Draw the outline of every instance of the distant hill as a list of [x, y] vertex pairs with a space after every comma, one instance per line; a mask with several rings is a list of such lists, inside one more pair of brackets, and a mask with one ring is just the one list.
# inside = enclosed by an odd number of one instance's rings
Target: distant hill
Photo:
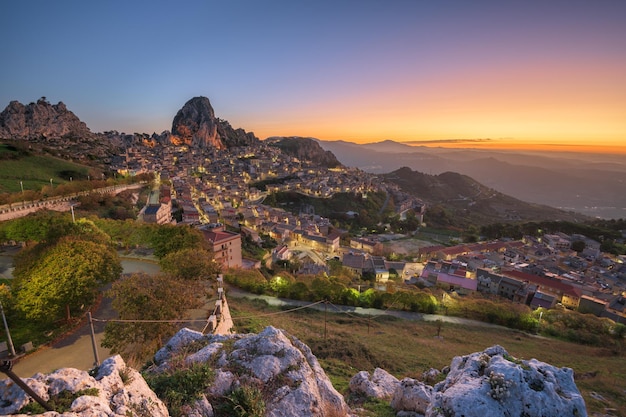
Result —
[[524, 201], [580, 212], [594, 217], [611, 218], [626, 218], [626, 155], [614, 154], [596, 154], [492, 150], [484, 149], [462, 149], [413, 146], [391, 141], [368, 144], [358, 144], [342, 141], [318, 141], [323, 149], [331, 151], [344, 165], [356, 167], [371, 173], [380, 174], [393, 171], [404, 166], [420, 172], [436, 175], [445, 172], [457, 172], [471, 177], [489, 187]]
[[317, 165], [329, 168], [333, 168], [342, 166], [333, 153], [329, 151], [325, 151], [315, 139], [300, 137], [272, 137], [265, 140], [269, 145], [279, 148], [283, 153], [297, 158], [302, 161], [307, 160]]
[[427, 203], [427, 215], [432, 219], [438, 219], [442, 226], [447, 226], [465, 227], [471, 224], [478, 225], [483, 225], [499, 222], [555, 220], [580, 221], [591, 219], [584, 215], [565, 211], [543, 205], [527, 203], [494, 190], [479, 183], [468, 176], [451, 172], [447, 172], [436, 175], [425, 174], [404, 167], [390, 173], [381, 175], [387, 183], [397, 184], [401, 190], [417, 197]]

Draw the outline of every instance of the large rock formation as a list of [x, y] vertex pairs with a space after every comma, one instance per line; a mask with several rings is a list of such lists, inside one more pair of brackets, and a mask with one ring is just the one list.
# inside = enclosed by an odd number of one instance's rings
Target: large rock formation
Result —
[[208, 98], [204, 97], [194, 97], [185, 103], [185, 105], [178, 111], [173, 120], [171, 132], [171, 140], [173, 144], [178, 145], [184, 144], [191, 146], [207, 147], [209, 146], [220, 149], [225, 148], [218, 134], [214, 111]]
[[223, 120], [217, 119], [213, 109], [208, 98], [200, 96], [190, 99], [177, 113], [172, 123], [171, 142], [176, 145], [180, 145], [185, 144], [189, 146], [204, 148], [210, 147], [221, 149], [237, 146], [247, 146], [259, 140], [251, 133], [247, 133], [242, 129], [233, 129], [229, 123]]
[[60, 138], [65, 137], [88, 138], [93, 136], [87, 125], [83, 122], [61, 102], [53, 106], [43, 97], [35, 103], [24, 105], [17, 101], [11, 101], [0, 115], [0, 138], [20, 139]]

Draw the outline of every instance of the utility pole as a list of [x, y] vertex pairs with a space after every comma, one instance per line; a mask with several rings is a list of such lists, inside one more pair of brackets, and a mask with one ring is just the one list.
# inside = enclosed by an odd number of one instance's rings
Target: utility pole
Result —
[[94, 366], [99, 366], [100, 364], [97, 348], [93, 323], [91, 312], [90, 311], [87, 313], [89, 319], [91, 335], [92, 347], [94, 355]]
[[329, 301], [325, 300], [324, 305], [325, 305], [324, 314], [324, 341], [326, 341], [327, 335], [327, 306], [328, 302]]
[[15, 357], [16, 355], [15, 349], [13, 343], [7, 322], [3, 308], [1, 301], [0, 304], [0, 313], [1, 313], [7, 337], [7, 339], [12, 357]]

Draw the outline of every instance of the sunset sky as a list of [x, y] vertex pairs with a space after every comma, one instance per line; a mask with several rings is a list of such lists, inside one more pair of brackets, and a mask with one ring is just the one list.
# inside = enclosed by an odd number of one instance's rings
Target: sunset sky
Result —
[[[62, 101], [94, 131], [159, 132], [170, 129], [173, 117], [189, 98], [202, 95], [210, 98], [217, 116], [260, 137], [293, 135], [358, 142], [395, 141], [429, 141], [432, 146], [468, 144], [475, 146], [593, 145], [626, 147], [626, 0], [500, 1], [236, 1], [24, 1], [0, 1], [0, 35], [3, 43], [0, 68], [0, 110], [14, 99], [26, 104], [44, 96], [53, 104]], [[449, 139], [472, 139], [468, 142], [440, 142]]]

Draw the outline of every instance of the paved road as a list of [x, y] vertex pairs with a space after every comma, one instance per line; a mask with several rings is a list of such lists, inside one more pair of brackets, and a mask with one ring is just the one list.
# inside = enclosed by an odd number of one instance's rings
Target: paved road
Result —
[[[83, 370], [88, 370], [94, 366], [95, 360], [91, 339], [89, 323], [85, 320], [85, 324], [69, 336], [51, 346], [42, 348], [14, 362], [13, 371], [22, 378], [29, 377], [38, 372], [48, 373], [60, 368], [70, 367]], [[100, 322], [94, 322], [94, 329], [96, 333], [96, 342], [100, 361], [110, 356], [110, 351], [100, 346], [103, 337], [104, 323]], [[113, 313], [111, 307], [111, 300], [104, 298], [100, 305], [93, 315], [102, 318], [113, 318]]]

